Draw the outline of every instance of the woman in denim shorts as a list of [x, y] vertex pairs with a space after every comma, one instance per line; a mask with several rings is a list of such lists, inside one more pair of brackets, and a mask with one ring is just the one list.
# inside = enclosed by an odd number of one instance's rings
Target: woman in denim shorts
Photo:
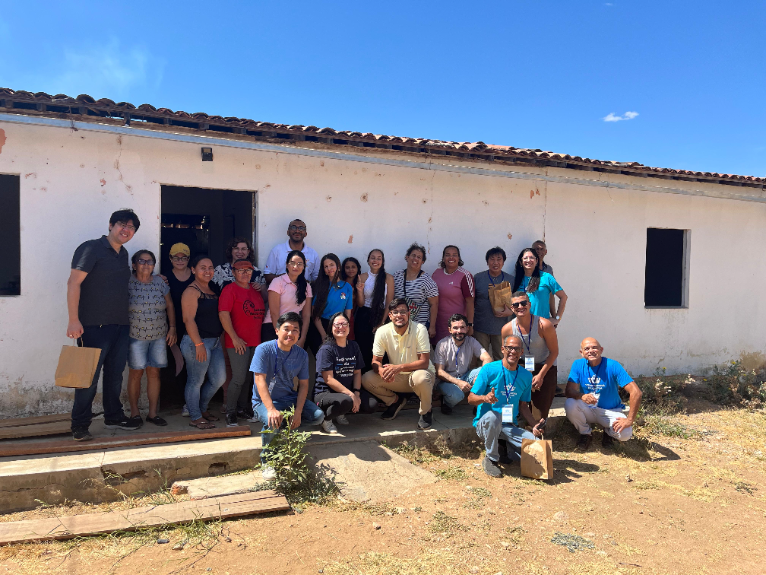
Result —
[[[157, 415], [160, 389], [160, 369], [167, 366], [166, 344], [172, 346], [176, 341], [175, 312], [169, 288], [161, 277], [153, 275], [156, 260], [154, 254], [148, 250], [140, 250], [132, 256], [133, 274], [129, 281], [129, 291], [130, 297], [129, 310], [130, 332], [128, 365], [129, 369], [128, 393], [131, 410], [131, 419], [143, 423], [138, 406], [142, 377], [145, 369], [147, 376], [147, 394], [149, 402], [149, 414], [145, 420], [159, 426], [164, 426], [168, 423]], [[171, 323], [168, 327], [168, 317]]]

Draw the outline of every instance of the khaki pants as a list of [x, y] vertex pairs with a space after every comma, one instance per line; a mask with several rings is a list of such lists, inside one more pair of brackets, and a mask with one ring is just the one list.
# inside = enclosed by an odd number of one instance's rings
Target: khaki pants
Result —
[[419, 411], [421, 415], [431, 411], [432, 394], [435, 377], [429, 370], [417, 370], [413, 372], [398, 374], [392, 382], [387, 382], [372, 370], [362, 375], [362, 384], [365, 389], [389, 406], [395, 402], [397, 398], [396, 392], [403, 393], [413, 392], [420, 398], [420, 407]]
[[503, 359], [502, 348], [501, 350], [502, 344], [501, 335], [493, 335], [480, 332], [474, 332], [473, 336], [487, 352], [491, 354], [493, 361], [499, 361]]

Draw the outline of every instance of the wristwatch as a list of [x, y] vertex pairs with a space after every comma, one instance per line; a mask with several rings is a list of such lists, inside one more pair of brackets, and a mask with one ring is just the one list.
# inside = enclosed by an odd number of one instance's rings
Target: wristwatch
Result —
[[474, 324], [472, 323], [467, 323], [468, 328], [469, 327], [473, 327]]
[[556, 320], [560, 320], [562, 318], [558, 315], [556, 315], [555, 318]]

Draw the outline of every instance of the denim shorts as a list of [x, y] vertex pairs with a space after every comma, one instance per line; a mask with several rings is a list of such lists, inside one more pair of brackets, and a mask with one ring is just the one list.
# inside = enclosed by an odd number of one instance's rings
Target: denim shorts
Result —
[[138, 340], [130, 337], [129, 343], [128, 368], [136, 370], [142, 370], [147, 367], [160, 368], [167, 367], [167, 349], [165, 337], [151, 340]]

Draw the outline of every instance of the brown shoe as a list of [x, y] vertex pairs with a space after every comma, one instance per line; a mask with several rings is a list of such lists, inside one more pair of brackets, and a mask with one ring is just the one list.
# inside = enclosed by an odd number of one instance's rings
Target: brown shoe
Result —
[[588, 434], [580, 434], [580, 437], [576, 445], [575, 449], [578, 451], [586, 451], [590, 448], [592, 441], [592, 435]]

